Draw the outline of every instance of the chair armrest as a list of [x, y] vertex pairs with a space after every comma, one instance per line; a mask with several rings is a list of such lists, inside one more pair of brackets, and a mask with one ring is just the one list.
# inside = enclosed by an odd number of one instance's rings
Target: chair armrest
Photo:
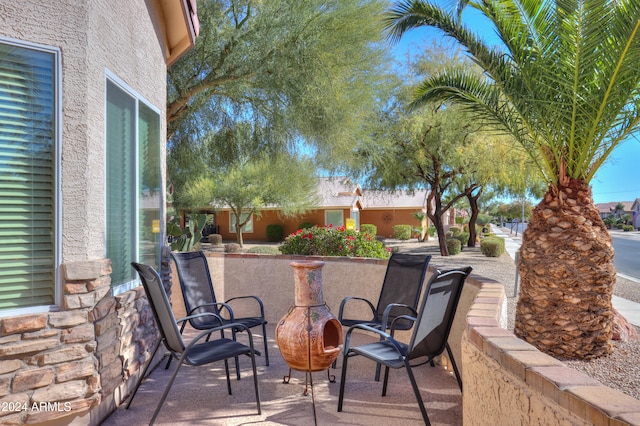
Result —
[[[417, 317], [417, 311], [410, 306], [409, 306], [405, 304], [393, 303], [388, 305], [385, 309], [383, 314], [382, 323], [381, 323], [384, 328], [391, 328], [386, 326], [390, 323], [388, 321], [390, 312], [394, 308], [405, 308], [410, 311], [410, 313]], [[393, 321], [395, 324], [395, 319]], [[400, 316], [396, 317], [397, 318]]]
[[379, 329], [366, 324], [357, 324], [350, 327], [347, 331], [345, 338], [344, 355], [348, 354], [349, 350], [351, 334], [354, 330], [359, 329], [371, 332], [376, 334], [380, 336], [380, 341], [385, 340], [389, 342], [393, 345], [397, 352], [403, 356], [406, 355], [403, 349], [402, 345], [393, 338], [393, 336]]
[[393, 338], [396, 328], [396, 322], [401, 319], [405, 319], [414, 322], [418, 319], [418, 318], [407, 315], [401, 315], [393, 319], [390, 329], [390, 334]]
[[190, 341], [185, 348], [184, 354], [186, 354], [197, 342], [206, 337], [217, 331], [234, 328], [237, 329], [242, 329], [247, 332], [249, 341], [250, 351], [254, 352], [253, 338], [250, 329], [244, 325], [240, 323], [227, 323], [227, 324], [219, 326], [214, 327], [203, 331]]
[[[375, 308], [369, 300], [360, 297], [350, 296], [349, 297], [345, 297], [341, 302], [339, 309], [338, 318], [339, 321], [342, 321], [343, 317], [344, 309], [347, 303], [351, 300], [363, 301], [364, 302], [368, 305], [372, 313], [372, 319], [375, 319]], [[363, 322], [372, 321], [370, 320], [363, 320]]]
[[[234, 315], [231, 306], [226, 303], [220, 302], [216, 303], [209, 303], [200, 305], [192, 309], [188, 314], [189, 315], [194, 315], [195, 312], [203, 308], [210, 307], [215, 307], [221, 312], [226, 309], [229, 313], [229, 321], [233, 322], [234, 320]], [[214, 314], [217, 315], [219, 314]]]
[[[225, 304], [230, 304], [228, 303], [234, 300], [249, 299], [254, 299], [258, 304], [260, 311], [260, 318], [264, 319], [265, 318], [264, 313], [264, 306], [262, 301], [259, 297], [251, 295], [247, 296], [242, 296], [234, 297], [225, 301]], [[228, 309], [231, 310], [230, 306]]]
[[224, 324], [224, 320], [221, 316], [211, 312], [204, 312], [206, 313], [195, 314], [184, 317], [176, 320], [176, 324], [185, 323], [190, 320], [196, 318], [208, 316], [212, 316], [219, 320], [222, 326], [223, 322]]

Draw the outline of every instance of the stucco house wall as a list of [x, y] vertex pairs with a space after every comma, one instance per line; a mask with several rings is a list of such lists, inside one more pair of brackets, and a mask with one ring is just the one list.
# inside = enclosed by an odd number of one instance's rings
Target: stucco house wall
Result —
[[[106, 257], [106, 176], [105, 116], [107, 76], [125, 85], [160, 112], [161, 164], [165, 158], [166, 61], [172, 51], [163, 32], [167, 24], [159, 21], [158, 6], [186, 10], [186, 0], [174, 0], [161, 3], [142, 0], [77, 0], [0, 2], [0, 37], [7, 39], [59, 49], [61, 68], [61, 126], [59, 175], [60, 189], [56, 195], [60, 213], [56, 231], [60, 236], [56, 285], [58, 294], [56, 306], [26, 314], [12, 314], [11, 310], [0, 311], [0, 403], [7, 402], [27, 409], [0, 412], [0, 424], [99, 424], [127, 394], [149, 355], [148, 350], [158, 337], [141, 286], [113, 297], [110, 284], [111, 262]], [[47, 410], [30, 409], [44, 403]]]

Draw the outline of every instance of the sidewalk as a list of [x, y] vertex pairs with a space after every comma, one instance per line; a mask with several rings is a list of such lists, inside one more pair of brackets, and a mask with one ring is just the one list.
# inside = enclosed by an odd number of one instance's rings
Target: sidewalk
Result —
[[[613, 306], [633, 325], [640, 327], [640, 304], [614, 295], [612, 298]], [[515, 261], [517, 253], [520, 248], [522, 237], [520, 233], [518, 236], [511, 235], [505, 232], [499, 227], [492, 225], [492, 232], [497, 236], [505, 239], [505, 246], [507, 251], [511, 257]], [[626, 279], [638, 281], [630, 277], [625, 276]]]

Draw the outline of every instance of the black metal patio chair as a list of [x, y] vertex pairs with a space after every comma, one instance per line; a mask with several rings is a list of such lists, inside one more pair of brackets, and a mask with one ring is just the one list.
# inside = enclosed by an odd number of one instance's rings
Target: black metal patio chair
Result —
[[[379, 298], [376, 307], [368, 300], [360, 297], [350, 296], [343, 299], [339, 307], [338, 320], [345, 326], [351, 326], [364, 323], [384, 331], [388, 330], [392, 322], [398, 317], [404, 315], [415, 316], [421, 292], [424, 286], [427, 269], [432, 256], [423, 254], [393, 253], [389, 259]], [[347, 306], [352, 306], [357, 302], [364, 302], [371, 311], [372, 317], [356, 319], [345, 318]], [[414, 323], [401, 319], [396, 322], [396, 330], [410, 330]], [[376, 368], [375, 380], [379, 381], [380, 371], [380, 364]], [[336, 365], [334, 361], [333, 365], [334, 369]]]
[[[337, 412], [342, 411], [349, 358], [360, 355], [385, 366], [382, 395], [386, 395], [390, 367], [398, 370], [405, 367], [425, 424], [430, 424], [423, 401], [412, 371], [412, 367], [430, 362], [446, 349], [461, 390], [462, 384], [456, 364], [447, 341], [464, 283], [472, 268], [468, 268], [446, 271], [436, 271], [429, 280], [417, 317], [401, 316], [395, 320], [405, 319], [415, 321], [409, 345], [394, 339], [395, 324], [392, 324], [390, 334], [384, 331], [366, 324], [355, 324], [346, 332]], [[376, 342], [355, 347], [350, 346], [351, 333], [355, 330], [363, 330], [378, 334], [382, 340]], [[419, 359], [424, 360], [412, 366], [411, 362]]]
[[[216, 317], [214, 313], [204, 313], [186, 317], [177, 321], [174, 316], [167, 295], [157, 272], [151, 266], [132, 262], [132, 266], [138, 273], [141, 280], [162, 339], [157, 343], [134, 389], [126, 407], [128, 409], [159, 347], [162, 343], [169, 352], [169, 357], [178, 359], [178, 363], [167, 384], [150, 422], [150, 426], [154, 423], [160, 411], [174, 381], [182, 365], [198, 366], [224, 360], [228, 394], [232, 394], [228, 362], [228, 358], [233, 358], [243, 355], [250, 356], [252, 363], [253, 375], [258, 414], [261, 414], [261, 408], [254, 348], [251, 331], [245, 325], [234, 323], [229, 323], [208, 329], [202, 332], [186, 345], [178, 328], [178, 323], [201, 317]], [[212, 333], [234, 328], [248, 332], [248, 346], [227, 338], [210, 339]]]
[[[202, 251], [195, 252], [177, 252], [171, 253], [176, 265], [179, 281], [187, 315], [209, 312], [216, 316], [208, 316], [195, 317], [189, 320], [190, 325], [195, 329], [204, 330], [220, 325], [219, 318], [222, 318], [222, 324], [238, 323], [243, 325], [242, 329], [250, 329], [262, 325], [265, 365], [269, 366], [268, 344], [266, 330], [267, 321], [264, 314], [264, 306], [260, 298], [256, 296], [242, 296], [229, 299], [224, 302], [217, 301], [206, 257]], [[231, 304], [241, 300], [255, 301], [255, 316], [239, 317], [234, 315]], [[230, 328], [235, 340], [235, 333], [242, 330], [238, 328]], [[238, 379], [240, 378], [236, 358], [236, 370]], [[181, 333], [187, 324], [183, 323]], [[260, 355], [259, 351], [255, 352]]]

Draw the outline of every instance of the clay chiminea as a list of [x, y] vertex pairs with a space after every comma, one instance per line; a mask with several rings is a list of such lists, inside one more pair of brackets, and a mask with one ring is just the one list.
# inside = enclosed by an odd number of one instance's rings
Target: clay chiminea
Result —
[[289, 263], [294, 269], [295, 295], [295, 303], [288, 312], [279, 322], [276, 328], [276, 342], [284, 359], [291, 369], [308, 372], [327, 370], [340, 353], [343, 343], [342, 326], [324, 302], [322, 290], [322, 268], [325, 262], [317, 261], [296, 261]]

